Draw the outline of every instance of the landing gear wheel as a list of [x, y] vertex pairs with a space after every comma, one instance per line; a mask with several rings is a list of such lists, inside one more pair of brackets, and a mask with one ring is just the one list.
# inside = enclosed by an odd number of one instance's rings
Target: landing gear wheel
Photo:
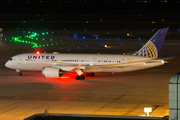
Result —
[[84, 80], [85, 78], [85, 76], [76, 76], [76, 80]]
[[95, 76], [95, 74], [93, 73], [86, 73], [85, 76]]
[[85, 76], [90, 76], [90, 73], [86, 73]]
[[76, 80], [80, 80], [80, 76], [76, 76]]
[[91, 76], [95, 76], [95, 74], [93, 73], [91, 73]]
[[18, 76], [22, 76], [22, 73], [18, 73]]
[[85, 76], [80, 76], [80, 80], [84, 80], [85, 78]]

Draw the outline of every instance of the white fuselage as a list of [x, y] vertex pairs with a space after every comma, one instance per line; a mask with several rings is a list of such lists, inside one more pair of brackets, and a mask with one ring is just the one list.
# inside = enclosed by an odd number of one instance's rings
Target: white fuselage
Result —
[[29, 53], [24, 53], [26, 54], [21, 54], [14, 56], [9, 60], [6, 62], [5, 66], [12, 69], [21, 70], [35, 70], [42, 71], [43, 68], [47, 66], [53, 66], [59, 68], [60, 68], [65, 71], [70, 71], [74, 68], [78, 67], [86, 72], [124, 72], [137, 70], [149, 68], [165, 64], [163, 60], [146, 57], [144, 57], [133, 55], [121, 55], [115, 54], [117, 55], [107, 54], [61, 54], [43, 53], [39, 54]]

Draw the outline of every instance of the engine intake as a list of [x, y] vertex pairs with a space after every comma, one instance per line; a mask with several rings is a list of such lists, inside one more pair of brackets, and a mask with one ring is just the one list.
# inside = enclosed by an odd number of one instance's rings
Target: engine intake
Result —
[[42, 75], [47, 78], [57, 78], [62, 77], [60, 76], [66, 73], [62, 70], [62, 69], [54, 67], [48, 66], [49, 67], [44, 67], [42, 70]]

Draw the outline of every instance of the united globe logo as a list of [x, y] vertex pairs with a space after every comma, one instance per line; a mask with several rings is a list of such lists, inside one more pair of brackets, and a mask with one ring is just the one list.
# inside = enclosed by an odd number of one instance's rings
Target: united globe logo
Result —
[[136, 55], [146, 57], [157, 58], [158, 56], [158, 52], [156, 46], [150, 41], [148, 41], [138, 52], [133, 55]]

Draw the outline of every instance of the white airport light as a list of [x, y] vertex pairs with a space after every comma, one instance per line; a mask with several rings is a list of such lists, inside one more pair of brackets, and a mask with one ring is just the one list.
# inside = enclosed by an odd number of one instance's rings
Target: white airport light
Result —
[[149, 116], [149, 113], [152, 112], [152, 107], [144, 107], [144, 112], [148, 114], [146, 115]]
[[107, 46], [108, 45], [104, 45], [105, 49]]
[[129, 33], [127, 33], [127, 36], [129, 36]]

